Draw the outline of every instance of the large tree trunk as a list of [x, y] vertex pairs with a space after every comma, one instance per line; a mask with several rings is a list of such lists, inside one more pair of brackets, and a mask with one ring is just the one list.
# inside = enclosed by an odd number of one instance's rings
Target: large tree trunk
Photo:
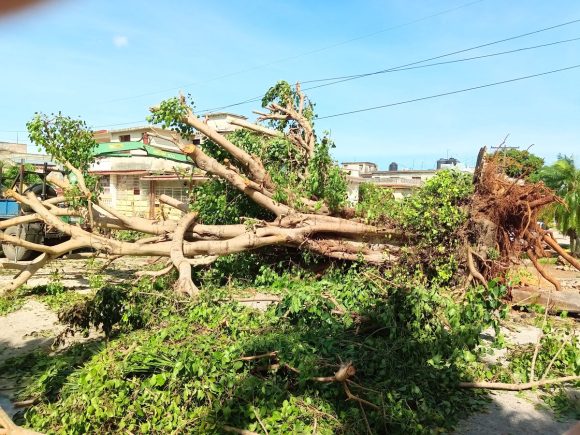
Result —
[[[74, 249], [90, 248], [102, 255], [115, 258], [123, 255], [168, 257], [180, 274], [175, 290], [193, 295], [198, 291], [191, 279], [191, 266], [206, 264], [221, 256], [273, 246], [284, 246], [307, 250], [333, 259], [365, 262], [378, 265], [390, 265], [398, 260], [404, 245], [406, 258], [413, 257], [416, 236], [394, 223], [386, 225], [370, 225], [355, 219], [331, 215], [329, 208], [307, 197], [282, 202], [275, 200], [276, 187], [270, 175], [259, 158], [242, 150], [201, 120], [183, 102], [179, 121], [203, 134], [235, 160], [221, 162], [207, 154], [200, 146], [185, 142], [176, 135], [173, 141], [194, 163], [211, 177], [219, 178], [275, 216], [270, 222], [258, 221], [251, 225], [206, 225], [196, 222], [194, 215], [189, 214], [178, 223], [126, 216], [104, 204], [86, 187], [82, 173], [67, 162], [66, 166], [76, 175], [81, 194], [89, 205], [86, 210], [67, 210], [57, 206], [66, 202], [63, 197], [42, 202], [32, 194], [24, 195], [9, 190], [6, 194], [32, 210], [31, 214], [0, 223], [0, 230], [17, 224], [41, 221], [69, 236], [71, 240], [54, 246], [47, 246], [24, 240], [6, 233], [0, 233], [0, 241], [43, 253], [30, 264], [0, 263], [2, 268], [12, 268], [18, 271], [9, 288], [15, 288], [23, 284], [45, 264]], [[530, 185], [508, 180], [493, 161], [486, 163], [482, 151], [474, 179], [475, 192], [469, 206], [470, 217], [467, 225], [456, 233], [462, 242], [463, 264], [470, 275], [483, 284], [503, 271], [524, 251], [533, 259], [547, 255], [542, 247], [553, 242], [545, 231], [538, 227], [536, 216], [541, 207], [556, 200], [552, 192], [540, 185]], [[314, 131], [303, 112], [305, 98], [298, 89], [297, 107], [293, 107], [290, 100], [285, 104], [272, 103], [269, 107], [270, 113], [261, 115], [263, 119], [283, 121], [288, 129], [283, 135], [303, 154], [305, 177], [308, 160], [313, 156], [316, 140]], [[115, 240], [100, 234], [99, 229], [129, 230], [142, 233], [144, 238], [132, 243]], [[61, 215], [83, 215], [89, 227], [82, 228], [62, 221]], [[250, 130], [269, 136], [279, 137], [283, 133], [260, 127], [251, 127]], [[184, 212], [188, 205], [167, 197], [164, 202]], [[488, 258], [490, 248], [498, 251], [499, 258]], [[66, 190], [72, 187], [64, 183], [61, 187]], [[301, 204], [299, 209], [291, 204]]]

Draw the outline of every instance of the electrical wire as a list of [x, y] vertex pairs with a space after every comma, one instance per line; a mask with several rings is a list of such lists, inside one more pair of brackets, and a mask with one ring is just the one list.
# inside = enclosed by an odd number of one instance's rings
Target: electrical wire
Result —
[[[366, 77], [374, 75], [417, 69], [476, 60], [525, 51], [552, 46], [576, 41], [580, 40], [580, 37], [556, 41], [548, 43], [505, 51], [470, 57], [421, 65], [416, 65], [426, 61], [420, 61], [371, 73], [361, 74], [349, 76], [343, 76], [342, 79], [334, 82], [316, 86], [307, 87], [303, 89], [305, 91], [327, 86], [352, 79]], [[257, 96], [246, 100], [228, 105], [202, 110], [197, 113], [202, 114], [246, 104], [253, 102], [260, 101], [264, 96]], [[301, 82], [301, 84], [327, 80], [331, 79], [319, 79], [305, 82]]]
[[[569, 21], [506, 38], [501, 39], [471, 47], [446, 53], [436, 56], [408, 63], [382, 70], [354, 75], [331, 77], [305, 81], [301, 82], [302, 84], [319, 82], [324, 81], [331, 81], [331, 82], [304, 88], [304, 91], [330, 86], [339, 83], [375, 75], [395, 72], [399, 70], [414, 69], [410, 68], [423, 63], [466, 52], [533, 35], [559, 28], [580, 22], [580, 18]], [[578, 38], [569, 39], [546, 44], [503, 52], [450, 61], [431, 64], [425, 66], [433, 66], [448, 63], [453, 63], [489, 57], [553, 45], [574, 41]], [[263, 94], [235, 103], [203, 110], [197, 111], [198, 114], [203, 114], [238, 106], [262, 100]], [[114, 126], [127, 125], [144, 121], [140, 120], [138, 121], [97, 126], [95, 128]]]
[[447, 92], [423, 97], [387, 104], [360, 109], [323, 116], [317, 117], [317, 120], [326, 119], [342, 116], [370, 111], [384, 108], [397, 106], [436, 98], [485, 88], [514, 82], [551, 74], [577, 68], [580, 68], [580, 64], [535, 74], [506, 80], [457, 90]]

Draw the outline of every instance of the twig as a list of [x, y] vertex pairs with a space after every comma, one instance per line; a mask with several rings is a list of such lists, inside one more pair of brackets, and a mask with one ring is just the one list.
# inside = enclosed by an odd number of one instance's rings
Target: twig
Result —
[[552, 379], [547, 379], [519, 384], [511, 383], [481, 382], [459, 382], [459, 388], [478, 388], [494, 390], [519, 391], [526, 390], [546, 385], [557, 384], [580, 381], [580, 376], [568, 376]]
[[369, 424], [367, 417], [361, 402], [359, 401], [358, 403], [363, 415], [363, 419], [364, 419], [367, 431], [370, 435], [372, 435], [372, 431]]
[[262, 421], [259, 416], [259, 414], [256, 409], [257, 408], [253, 407], [253, 410], [256, 417], [259, 423], [266, 435], [270, 435], [269, 434]]
[[351, 392], [346, 382], [342, 382], [342, 384], [348, 399], [357, 401], [359, 404], [363, 404], [368, 406], [376, 410], [380, 410], [380, 407], [355, 395], [351, 393]]
[[365, 337], [365, 341], [372, 336], [377, 333], [386, 329], [390, 328], [390, 326], [386, 326], [377, 329], [371, 333], [367, 336]]
[[257, 355], [240, 357], [238, 360], [245, 361], [251, 361], [266, 358], [273, 357], [277, 356], [277, 351], [274, 351], [266, 353]]
[[554, 356], [551, 360], [544, 373], [541, 379], [542, 381], [546, 378], [550, 371], [553, 364], [569, 340], [567, 339], [562, 341], [562, 343], [558, 350]]
[[381, 394], [381, 392], [367, 387], [365, 387], [349, 379], [348, 378], [346, 382], [350, 385], [352, 385], [363, 390], [372, 392], [377, 394]]
[[145, 270], [147, 271], [139, 271], [135, 273], [135, 276], [140, 277], [146, 276], [153, 277], [160, 277], [171, 272], [174, 267], [173, 263], [169, 262], [169, 264], [163, 268], [159, 270], [151, 271]]
[[38, 398], [33, 398], [35, 399], [30, 399], [21, 401], [13, 402], [13, 406], [16, 408], [22, 408], [29, 407], [34, 405], [39, 402]]
[[547, 317], [551, 295], [551, 291], [550, 289], [546, 303], [544, 317], [541, 330], [537, 340], [536, 346], [535, 347], [531, 365], [530, 376], [530, 382], [533, 382], [535, 377], [535, 367], [538, 353], [543, 335], [543, 331], [546, 325], [547, 321]]
[[239, 298], [225, 299], [226, 301], [230, 301], [230, 300], [243, 303], [252, 302], [279, 302], [283, 299], [282, 298], [277, 296], [260, 296], [262, 297], [248, 298]]

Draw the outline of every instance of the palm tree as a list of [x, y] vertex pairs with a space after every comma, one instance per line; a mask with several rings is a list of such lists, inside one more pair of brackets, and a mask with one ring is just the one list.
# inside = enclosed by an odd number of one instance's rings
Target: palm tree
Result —
[[569, 157], [565, 155], [559, 155], [557, 161], [552, 165], [543, 168], [540, 174], [540, 178], [562, 198], [565, 204], [558, 204], [554, 210], [554, 214], [558, 229], [563, 233], [570, 237], [570, 250], [573, 255], [580, 256], [580, 169], [576, 168], [573, 157]]

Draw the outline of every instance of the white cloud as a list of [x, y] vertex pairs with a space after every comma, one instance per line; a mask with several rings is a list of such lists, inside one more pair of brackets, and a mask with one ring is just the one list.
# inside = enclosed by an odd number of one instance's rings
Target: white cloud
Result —
[[127, 46], [129, 41], [127, 36], [121, 35], [117, 35], [113, 37], [113, 43], [116, 47], [121, 48]]

